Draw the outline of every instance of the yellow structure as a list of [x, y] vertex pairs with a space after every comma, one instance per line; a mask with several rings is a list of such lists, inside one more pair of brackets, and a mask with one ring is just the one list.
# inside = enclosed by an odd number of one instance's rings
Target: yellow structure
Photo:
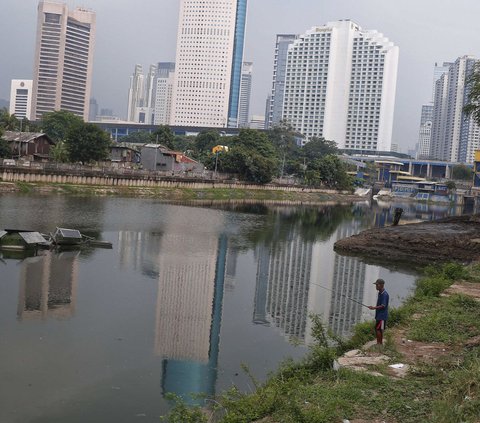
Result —
[[228, 146], [220, 145], [216, 145], [216, 146], [212, 148], [212, 153], [215, 154], [222, 151], [227, 152], [228, 152], [229, 148]]

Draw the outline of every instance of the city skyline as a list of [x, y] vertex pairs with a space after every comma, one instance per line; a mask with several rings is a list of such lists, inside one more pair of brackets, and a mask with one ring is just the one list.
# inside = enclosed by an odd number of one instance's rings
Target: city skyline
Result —
[[[400, 47], [399, 71], [394, 126], [393, 142], [401, 145], [402, 151], [414, 146], [418, 139], [419, 111], [431, 94], [431, 68], [435, 62], [441, 62], [467, 54], [478, 57], [480, 48], [475, 42], [478, 37], [473, 18], [480, 9], [480, 5], [472, 0], [463, 0], [450, 5], [427, 0], [420, 5], [410, 0], [397, 4], [387, 4], [378, 0], [345, 1], [341, 3], [330, 1], [319, 3], [309, 0], [300, 0], [294, 4], [285, 0], [250, 0], [249, 5], [244, 59], [255, 63], [251, 113], [257, 115], [264, 114], [265, 99], [271, 87], [271, 75], [276, 33], [303, 33], [307, 28], [325, 23], [330, 20], [351, 18], [365, 28], [372, 28], [384, 33]], [[126, 115], [126, 82], [136, 62], [146, 65], [160, 61], [173, 61], [175, 50], [175, 37], [178, 14], [178, 0], [166, 0], [161, 3], [145, 0], [144, 7], [135, 10], [135, 18], [127, 29], [118, 30], [118, 23], [130, 15], [135, 3], [128, 0], [119, 1], [114, 11], [106, 0], [84, 0], [79, 2], [68, 0], [67, 6], [83, 6], [91, 8], [97, 13], [97, 42], [92, 96], [96, 98], [102, 108], [113, 108], [116, 114]], [[6, 0], [3, 5], [5, 14], [11, 16], [0, 31], [3, 36], [22, 41], [15, 50], [4, 46], [0, 51], [2, 58], [0, 73], [0, 98], [8, 100], [11, 79], [31, 79], [33, 70], [34, 28], [37, 0], [26, 0], [21, 2]]]

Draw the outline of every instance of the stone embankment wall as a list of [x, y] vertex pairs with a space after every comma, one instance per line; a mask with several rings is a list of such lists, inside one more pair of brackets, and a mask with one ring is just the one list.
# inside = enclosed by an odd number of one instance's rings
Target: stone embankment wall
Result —
[[35, 183], [110, 186], [169, 188], [204, 189], [234, 189], [257, 190], [274, 190], [295, 192], [335, 194], [339, 192], [334, 190], [310, 188], [298, 186], [269, 184], [265, 185], [257, 184], [249, 184], [237, 181], [171, 176], [164, 176], [153, 173], [149, 174], [132, 172], [128, 174], [118, 174], [114, 172], [98, 170], [83, 170], [77, 169], [73, 170], [41, 169], [4, 166], [0, 166], [1, 180], [5, 182], [16, 182]]

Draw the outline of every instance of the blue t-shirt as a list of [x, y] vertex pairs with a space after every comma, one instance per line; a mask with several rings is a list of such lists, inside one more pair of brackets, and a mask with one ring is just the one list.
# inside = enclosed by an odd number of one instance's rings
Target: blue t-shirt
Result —
[[383, 290], [383, 292], [379, 292], [378, 295], [376, 307], [383, 305], [384, 307], [375, 311], [375, 319], [378, 320], [387, 320], [388, 318], [389, 295], [386, 290]]

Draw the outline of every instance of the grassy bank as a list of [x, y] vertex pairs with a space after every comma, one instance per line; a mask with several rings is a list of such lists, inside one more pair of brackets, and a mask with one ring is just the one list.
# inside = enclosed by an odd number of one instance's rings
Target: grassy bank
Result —
[[[212, 415], [207, 416], [198, 409], [188, 409], [179, 401], [166, 421], [172, 422], [201, 422], [214, 421], [227, 423], [260, 422], [264, 423], [335, 422], [403, 422], [438, 422], [447, 423], [480, 421], [480, 301], [449, 287], [456, 281], [469, 281], [474, 289], [480, 288], [480, 265], [466, 267], [455, 264], [448, 264], [436, 269], [429, 268], [418, 282], [414, 293], [403, 306], [391, 312], [386, 344], [381, 354], [388, 356], [385, 363], [371, 366], [365, 371], [355, 371], [349, 368], [334, 369], [334, 361], [347, 351], [364, 346], [373, 337], [371, 321], [356, 326], [353, 337], [347, 341], [328, 336], [317, 317], [314, 327], [316, 343], [302, 362], [285, 362], [269, 380], [250, 395], [245, 395], [233, 389], [217, 398], [218, 404]], [[410, 370], [401, 376], [394, 374], [388, 365], [394, 363], [407, 363]], [[365, 352], [376, 357], [380, 352]]]
[[338, 193], [296, 192], [277, 190], [257, 190], [218, 188], [212, 189], [168, 188], [142, 187], [110, 186], [78, 185], [64, 184], [43, 184], [19, 182], [13, 183], [0, 182], [0, 193], [15, 192], [26, 194], [30, 193], [74, 195], [81, 196], [112, 196], [153, 198], [168, 201], [194, 201], [198, 200], [209, 201], [222, 201], [239, 200], [262, 201], [292, 202], [312, 204], [328, 202], [328, 201], [349, 202], [361, 199], [353, 195]]

